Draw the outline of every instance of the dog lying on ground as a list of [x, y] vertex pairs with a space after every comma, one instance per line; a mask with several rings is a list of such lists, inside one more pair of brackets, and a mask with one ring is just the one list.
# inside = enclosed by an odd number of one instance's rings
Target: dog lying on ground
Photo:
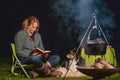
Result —
[[[76, 52], [76, 49], [74, 49], [70, 51], [71, 52], [66, 55], [67, 58], [69, 59], [68, 61], [65, 61], [65, 63], [60, 67], [57, 69], [57, 71], [60, 71], [64, 74], [61, 75], [61, 77], [67, 76], [66, 77], [80, 77], [80, 76], [87, 76], [76, 69], [78, 67], [77, 63], [78, 63], [79, 60], [79, 57], [78, 56], [77, 57], [75, 52]], [[68, 73], [66, 74], [66, 72]], [[68, 72], [67, 71], [68, 71]]]

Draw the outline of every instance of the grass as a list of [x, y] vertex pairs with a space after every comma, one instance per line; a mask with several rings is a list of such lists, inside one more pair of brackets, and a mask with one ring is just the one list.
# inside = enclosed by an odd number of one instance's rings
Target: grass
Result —
[[[0, 80], [63, 80], [64, 79], [63, 78], [61, 77], [58, 78], [54, 77], [49, 77], [41, 78], [29, 79], [24, 76], [14, 76], [10, 73], [11, 61], [10, 59], [0, 59]], [[68, 77], [64, 78], [65, 79], [64, 80], [88, 80], [92, 80], [92, 77], [87, 76], [85, 77]], [[117, 74], [114, 74], [108, 77], [106, 77], [106, 79], [111, 80], [120, 80], [120, 73], [115, 73]]]

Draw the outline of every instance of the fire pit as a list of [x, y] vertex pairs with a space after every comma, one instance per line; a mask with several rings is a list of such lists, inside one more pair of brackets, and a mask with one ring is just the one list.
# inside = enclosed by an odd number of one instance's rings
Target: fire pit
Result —
[[105, 77], [108, 76], [109, 76], [115, 73], [120, 72], [120, 68], [106, 69], [97, 69], [85, 68], [77, 67], [78, 70], [86, 75], [93, 77], [93, 80], [102, 80], [100, 79], [104, 80], [103, 79], [105, 80]]

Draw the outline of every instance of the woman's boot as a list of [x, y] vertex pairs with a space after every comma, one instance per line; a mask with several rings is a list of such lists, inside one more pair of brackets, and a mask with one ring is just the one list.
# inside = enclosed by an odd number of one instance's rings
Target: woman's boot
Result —
[[51, 67], [48, 63], [44, 63], [42, 67], [38, 68], [38, 71], [41, 76], [46, 76], [50, 74], [50, 67]]
[[42, 67], [38, 69], [42, 76], [52, 76], [57, 77], [62, 75], [62, 72], [58, 71], [53, 71], [52, 73], [51, 68], [52, 67], [51, 64], [49, 62], [45, 62], [47, 63], [44, 63]]
[[30, 76], [31, 78], [35, 78], [39, 76], [39, 74], [38, 73], [34, 71], [30, 71]]

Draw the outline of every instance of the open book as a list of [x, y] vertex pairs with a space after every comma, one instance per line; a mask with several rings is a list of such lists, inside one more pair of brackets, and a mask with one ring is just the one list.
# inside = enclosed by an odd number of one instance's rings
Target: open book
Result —
[[50, 53], [52, 51], [48, 50], [43, 50], [39, 48], [35, 48], [31, 53], [31, 54], [35, 53], [42, 54]]

